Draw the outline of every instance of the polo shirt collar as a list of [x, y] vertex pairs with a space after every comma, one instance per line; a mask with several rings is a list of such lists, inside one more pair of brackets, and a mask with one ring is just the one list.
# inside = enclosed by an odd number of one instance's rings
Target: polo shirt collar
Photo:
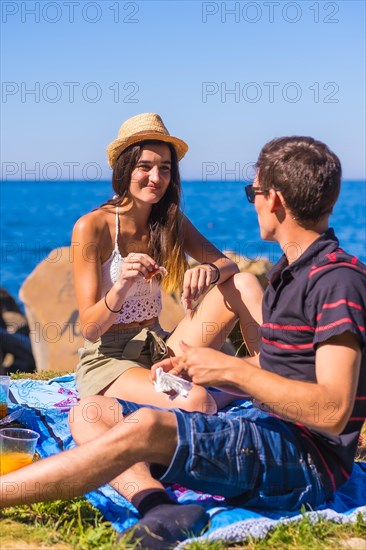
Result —
[[289, 265], [287, 258], [286, 259], [285, 253], [274, 266], [274, 267], [269, 270], [266, 277], [271, 282], [277, 278], [279, 274], [285, 271], [292, 275], [293, 277], [305, 267], [308, 265], [313, 263], [313, 258], [323, 251], [329, 249], [330, 252], [338, 248], [339, 242], [334, 232], [333, 228], [329, 228], [312, 243], [299, 258]]

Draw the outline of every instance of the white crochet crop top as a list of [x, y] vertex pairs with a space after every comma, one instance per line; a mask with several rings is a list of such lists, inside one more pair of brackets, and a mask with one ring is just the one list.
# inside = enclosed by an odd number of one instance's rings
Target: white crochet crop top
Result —
[[[162, 307], [162, 302], [159, 282], [157, 281], [155, 277], [148, 281], [143, 278], [138, 279], [129, 289], [124, 302], [114, 324], [124, 323], [139, 322], [156, 317], [160, 314]], [[118, 207], [116, 207], [116, 228], [114, 249], [109, 259], [102, 264], [102, 284], [101, 299], [117, 280], [121, 272], [124, 259], [120, 253], [118, 246], [119, 220], [118, 213]]]

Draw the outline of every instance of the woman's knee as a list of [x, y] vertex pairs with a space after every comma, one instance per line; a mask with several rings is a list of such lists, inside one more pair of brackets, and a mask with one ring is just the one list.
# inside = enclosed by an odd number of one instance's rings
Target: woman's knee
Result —
[[98, 424], [103, 423], [111, 426], [122, 418], [121, 408], [116, 399], [97, 395], [82, 398], [79, 403], [70, 410], [68, 419], [72, 435], [75, 437], [75, 435], [82, 434], [94, 429]]
[[[242, 314], [248, 311], [253, 319], [260, 325], [262, 322], [262, 309], [263, 289], [259, 281], [256, 276], [250, 273], [244, 272], [234, 276], [234, 284], [237, 291], [240, 295], [239, 311], [242, 311]], [[240, 319], [241, 315], [239, 315]]]
[[217, 410], [217, 405], [213, 397], [209, 394], [205, 388], [198, 386], [194, 386], [190, 393], [189, 397], [186, 402], [182, 408], [188, 412], [198, 412], [206, 414], [216, 414]]
[[254, 274], [247, 272], [241, 272], [233, 275], [233, 281], [236, 288], [242, 293], [246, 294], [255, 292], [261, 295], [263, 294], [263, 290], [257, 278]]
[[217, 288], [220, 293], [224, 295], [225, 299], [230, 303], [230, 306], [236, 310], [236, 305], [240, 303], [245, 305], [249, 305], [252, 303], [256, 303], [261, 302], [263, 294], [263, 289], [257, 278], [254, 274], [247, 272], [241, 272], [232, 276], [226, 281], [218, 286]]

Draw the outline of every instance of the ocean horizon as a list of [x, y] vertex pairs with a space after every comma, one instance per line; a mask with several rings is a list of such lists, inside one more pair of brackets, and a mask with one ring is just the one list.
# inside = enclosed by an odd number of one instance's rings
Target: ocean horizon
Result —
[[[97, 207], [114, 194], [109, 180], [89, 181], [8, 181], [0, 181], [1, 220], [0, 225], [1, 253], [0, 286], [6, 289], [19, 302], [19, 290], [25, 279], [33, 270], [53, 249], [70, 245], [73, 225], [80, 216]], [[196, 227], [221, 250], [231, 251], [250, 260], [255, 260], [264, 257], [275, 263], [282, 253], [277, 243], [263, 242], [260, 237], [255, 209], [246, 199], [243, 181], [211, 181], [187, 180], [182, 182], [183, 195], [182, 206], [183, 211]], [[334, 228], [342, 247], [366, 263], [366, 180], [343, 180], [340, 196], [330, 219], [330, 226]]]

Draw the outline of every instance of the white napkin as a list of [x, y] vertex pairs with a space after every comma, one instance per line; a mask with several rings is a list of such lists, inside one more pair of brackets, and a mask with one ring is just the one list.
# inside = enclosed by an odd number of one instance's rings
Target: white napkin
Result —
[[155, 390], [158, 392], [167, 392], [173, 390], [178, 394], [184, 397], [187, 397], [192, 387], [192, 383], [177, 376], [164, 372], [161, 367], [156, 370], [156, 379], [154, 382]]

